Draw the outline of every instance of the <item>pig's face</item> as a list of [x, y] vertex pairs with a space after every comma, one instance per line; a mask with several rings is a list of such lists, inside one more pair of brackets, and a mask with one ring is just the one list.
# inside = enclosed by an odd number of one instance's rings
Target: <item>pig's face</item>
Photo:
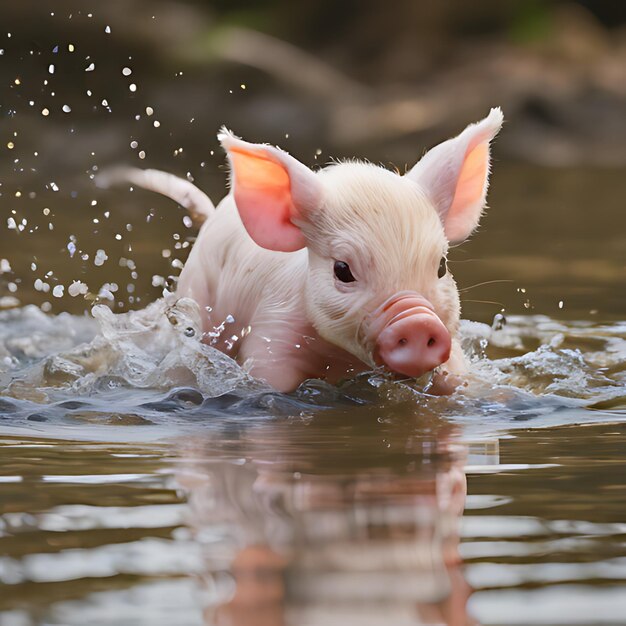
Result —
[[[417, 295], [427, 301], [450, 334], [454, 334], [458, 323], [459, 309], [458, 295], [455, 284], [446, 267], [446, 257], [449, 244], [437, 212], [418, 185], [406, 177], [369, 164], [345, 163], [332, 166], [318, 173], [324, 192], [322, 206], [315, 222], [303, 223], [301, 228], [307, 242], [309, 258], [309, 273], [306, 289], [307, 313], [320, 335], [371, 365], [383, 360], [376, 354], [377, 342], [387, 317], [381, 308], [398, 294]], [[405, 300], [408, 305], [420, 304], [406, 296]], [[448, 351], [444, 337], [441, 357]]]
[[489, 144], [502, 124], [502, 113], [496, 108], [482, 122], [468, 126], [462, 134], [432, 149], [404, 177], [368, 163], [340, 163], [315, 173], [285, 153], [273, 147], [246, 143], [228, 134], [220, 136], [231, 160], [235, 200], [243, 223], [251, 237], [262, 247], [286, 252], [308, 247], [309, 269], [305, 291], [307, 316], [321, 336], [371, 365], [381, 365], [401, 375], [417, 377], [447, 361], [459, 318], [459, 296], [445, 261], [449, 244], [463, 241], [477, 225], [485, 202], [489, 167]]

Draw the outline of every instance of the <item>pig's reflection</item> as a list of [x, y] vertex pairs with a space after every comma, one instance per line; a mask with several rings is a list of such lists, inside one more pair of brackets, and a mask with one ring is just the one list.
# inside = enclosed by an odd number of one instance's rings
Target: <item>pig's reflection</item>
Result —
[[466, 602], [471, 592], [459, 569], [458, 527], [466, 496], [466, 481], [463, 469], [468, 447], [451, 441], [451, 433], [376, 425], [318, 420], [319, 415], [309, 423], [299, 420], [238, 429], [235, 436], [220, 433], [211, 438], [185, 444], [180, 482], [189, 492], [190, 524], [205, 555], [206, 624], [224, 626], [299, 626], [439, 624], [463, 625], [476, 623], [466, 614]]

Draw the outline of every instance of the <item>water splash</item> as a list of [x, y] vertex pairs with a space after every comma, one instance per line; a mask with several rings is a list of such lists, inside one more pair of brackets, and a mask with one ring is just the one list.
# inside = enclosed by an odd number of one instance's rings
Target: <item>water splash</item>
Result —
[[467, 385], [448, 398], [432, 396], [416, 383], [395, 380], [378, 372], [365, 373], [336, 387], [318, 380], [306, 381], [294, 394], [280, 394], [252, 377], [232, 359], [202, 341], [200, 310], [192, 300], [168, 296], [139, 311], [115, 315], [105, 304], [93, 307], [91, 316], [47, 315], [33, 305], [0, 313], [0, 420], [12, 428], [32, 422], [51, 422], [57, 425], [90, 423], [140, 425], [153, 423], [184, 428], [207, 424], [213, 419], [256, 419], [281, 415], [304, 419], [319, 411], [358, 413], [378, 412], [382, 421], [418, 419], [422, 422], [446, 420], [459, 423], [476, 435], [531, 422], [535, 426], [623, 419], [626, 412], [626, 374], [623, 364], [626, 353], [626, 324], [561, 323], [542, 316], [516, 317], [492, 326], [464, 321], [461, 330], [462, 343], [473, 364]]
[[241, 387], [255, 388], [254, 381], [232, 359], [199, 341], [201, 327], [198, 307], [192, 300], [169, 297], [160, 300], [140, 311], [116, 314], [103, 304], [92, 308], [93, 320], [63, 314], [51, 319], [33, 307], [4, 313], [4, 335], [0, 335], [0, 356], [3, 360], [2, 382], [7, 389], [7, 395], [17, 396], [28, 387], [36, 389], [44, 396], [60, 390], [81, 395], [89, 394], [102, 387], [102, 380], [117, 380], [119, 385], [130, 388], [160, 390], [183, 386], [196, 387], [206, 397], [217, 397]]

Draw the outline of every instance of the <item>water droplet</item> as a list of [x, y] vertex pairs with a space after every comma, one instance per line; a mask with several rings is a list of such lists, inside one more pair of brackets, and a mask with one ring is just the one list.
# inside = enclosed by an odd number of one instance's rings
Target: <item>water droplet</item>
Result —
[[68, 51], [71, 53], [75, 51], [75, 46], [71, 43], [69, 44], [68, 45]]
[[110, 34], [111, 33], [111, 29], [109, 25], [108, 24], [105, 28], [105, 32], [106, 34]]
[[132, 74], [132, 69], [128, 67], [124, 67], [122, 70], [122, 74], [125, 76], [128, 76]]
[[50, 64], [48, 68], [48, 72], [51, 74], [54, 74], [55, 70], [55, 66], [54, 64]]
[[132, 92], [136, 92], [137, 90], [137, 85], [133, 83], [129, 85], [129, 90]]
[[141, 159], [145, 159], [146, 155], [145, 151], [141, 150], [138, 154], [139, 158]]
[[107, 259], [108, 259], [108, 255], [106, 253], [103, 249], [98, 249], [94, 258], [94, 265], [98, 266], [102, 266]]
[[21, 81], [19, 77], [17, 77], [14, 82], [15, 82], [16, 85], [20, 85], [21, 83]]
[[7, 148], [11, 150], [15, 147], [15, 144], [11, 141], [10, 140], [7, 144]]
[[132, 149], [136, 149], [138, 146], [138, 142], [135, 140], [134, 140], [130, 142], [130, 146]]
[[500, 330], [504, 327], [506, 323], [506, 319], [504, 315], [500, 313], [497, 313], [494, 317], [491, 328], [492, 327], [493, 330]]
[[147, 106], [145, 110], [146, 114], [149, 116], [153, 115], [154, 111], [153, 107]]
[[48, 108], [44, 108], [43, 110], [42, 108], [41, 114], [44, 116], [48, 116], [49, 114], [49, 110]]
[[59, 298], [63, 297], [64, 293], [64, 286], [62, 285], [57, 285], [53, 288], [52, 293], [53, 297]]
[[153, 125], [156, 128], [160, 127], [160, 122], [158, 120], [154, 120]]
[[63, 105], [62, 109], [64, 113], [70, 113], [72, 109], [71, 108], [69, 105], [65, 104], [66, 105]]
[[73, 281], [71, 285], [68, 288], [68, 293], [71, 297], [75, 297], [82, 294], [82, 295], [86, 294], [88, 290], [88, 286], [84, 283], [80, 281]]
[[85, 68], [85, 72], [90, 72], [95, 70], [95, 63], [92, 62]]

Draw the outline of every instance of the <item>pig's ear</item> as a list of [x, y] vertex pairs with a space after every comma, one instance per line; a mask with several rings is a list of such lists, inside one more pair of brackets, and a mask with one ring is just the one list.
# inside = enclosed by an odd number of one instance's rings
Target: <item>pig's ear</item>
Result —
[[231, 171], [231, 183], [236, 204], [243, 223], [249, 235], [261, 247], [276, 251], [291, 252], [302, 248], [306, 245], [304, 237], [296, 222], [305, 220], [321, 203], [321, 185], [315, 174], [308, 168], [285, 152], [272, 146], [245, 142], [223, 128], [217, 136], [228, 155]]
[[445, 233], [449, 241], [454, 243], [465, 240], [477, 226], [486, 201], [490, 164], [490, 143], [501, 128], [503, 117], [500, 108], [494, 108], [486, 118], [479, 122], [468, 126], [459, 136], [442, 143], [430, 150], [406, 175], [420, 185], [434, 204], [443, 223]]

